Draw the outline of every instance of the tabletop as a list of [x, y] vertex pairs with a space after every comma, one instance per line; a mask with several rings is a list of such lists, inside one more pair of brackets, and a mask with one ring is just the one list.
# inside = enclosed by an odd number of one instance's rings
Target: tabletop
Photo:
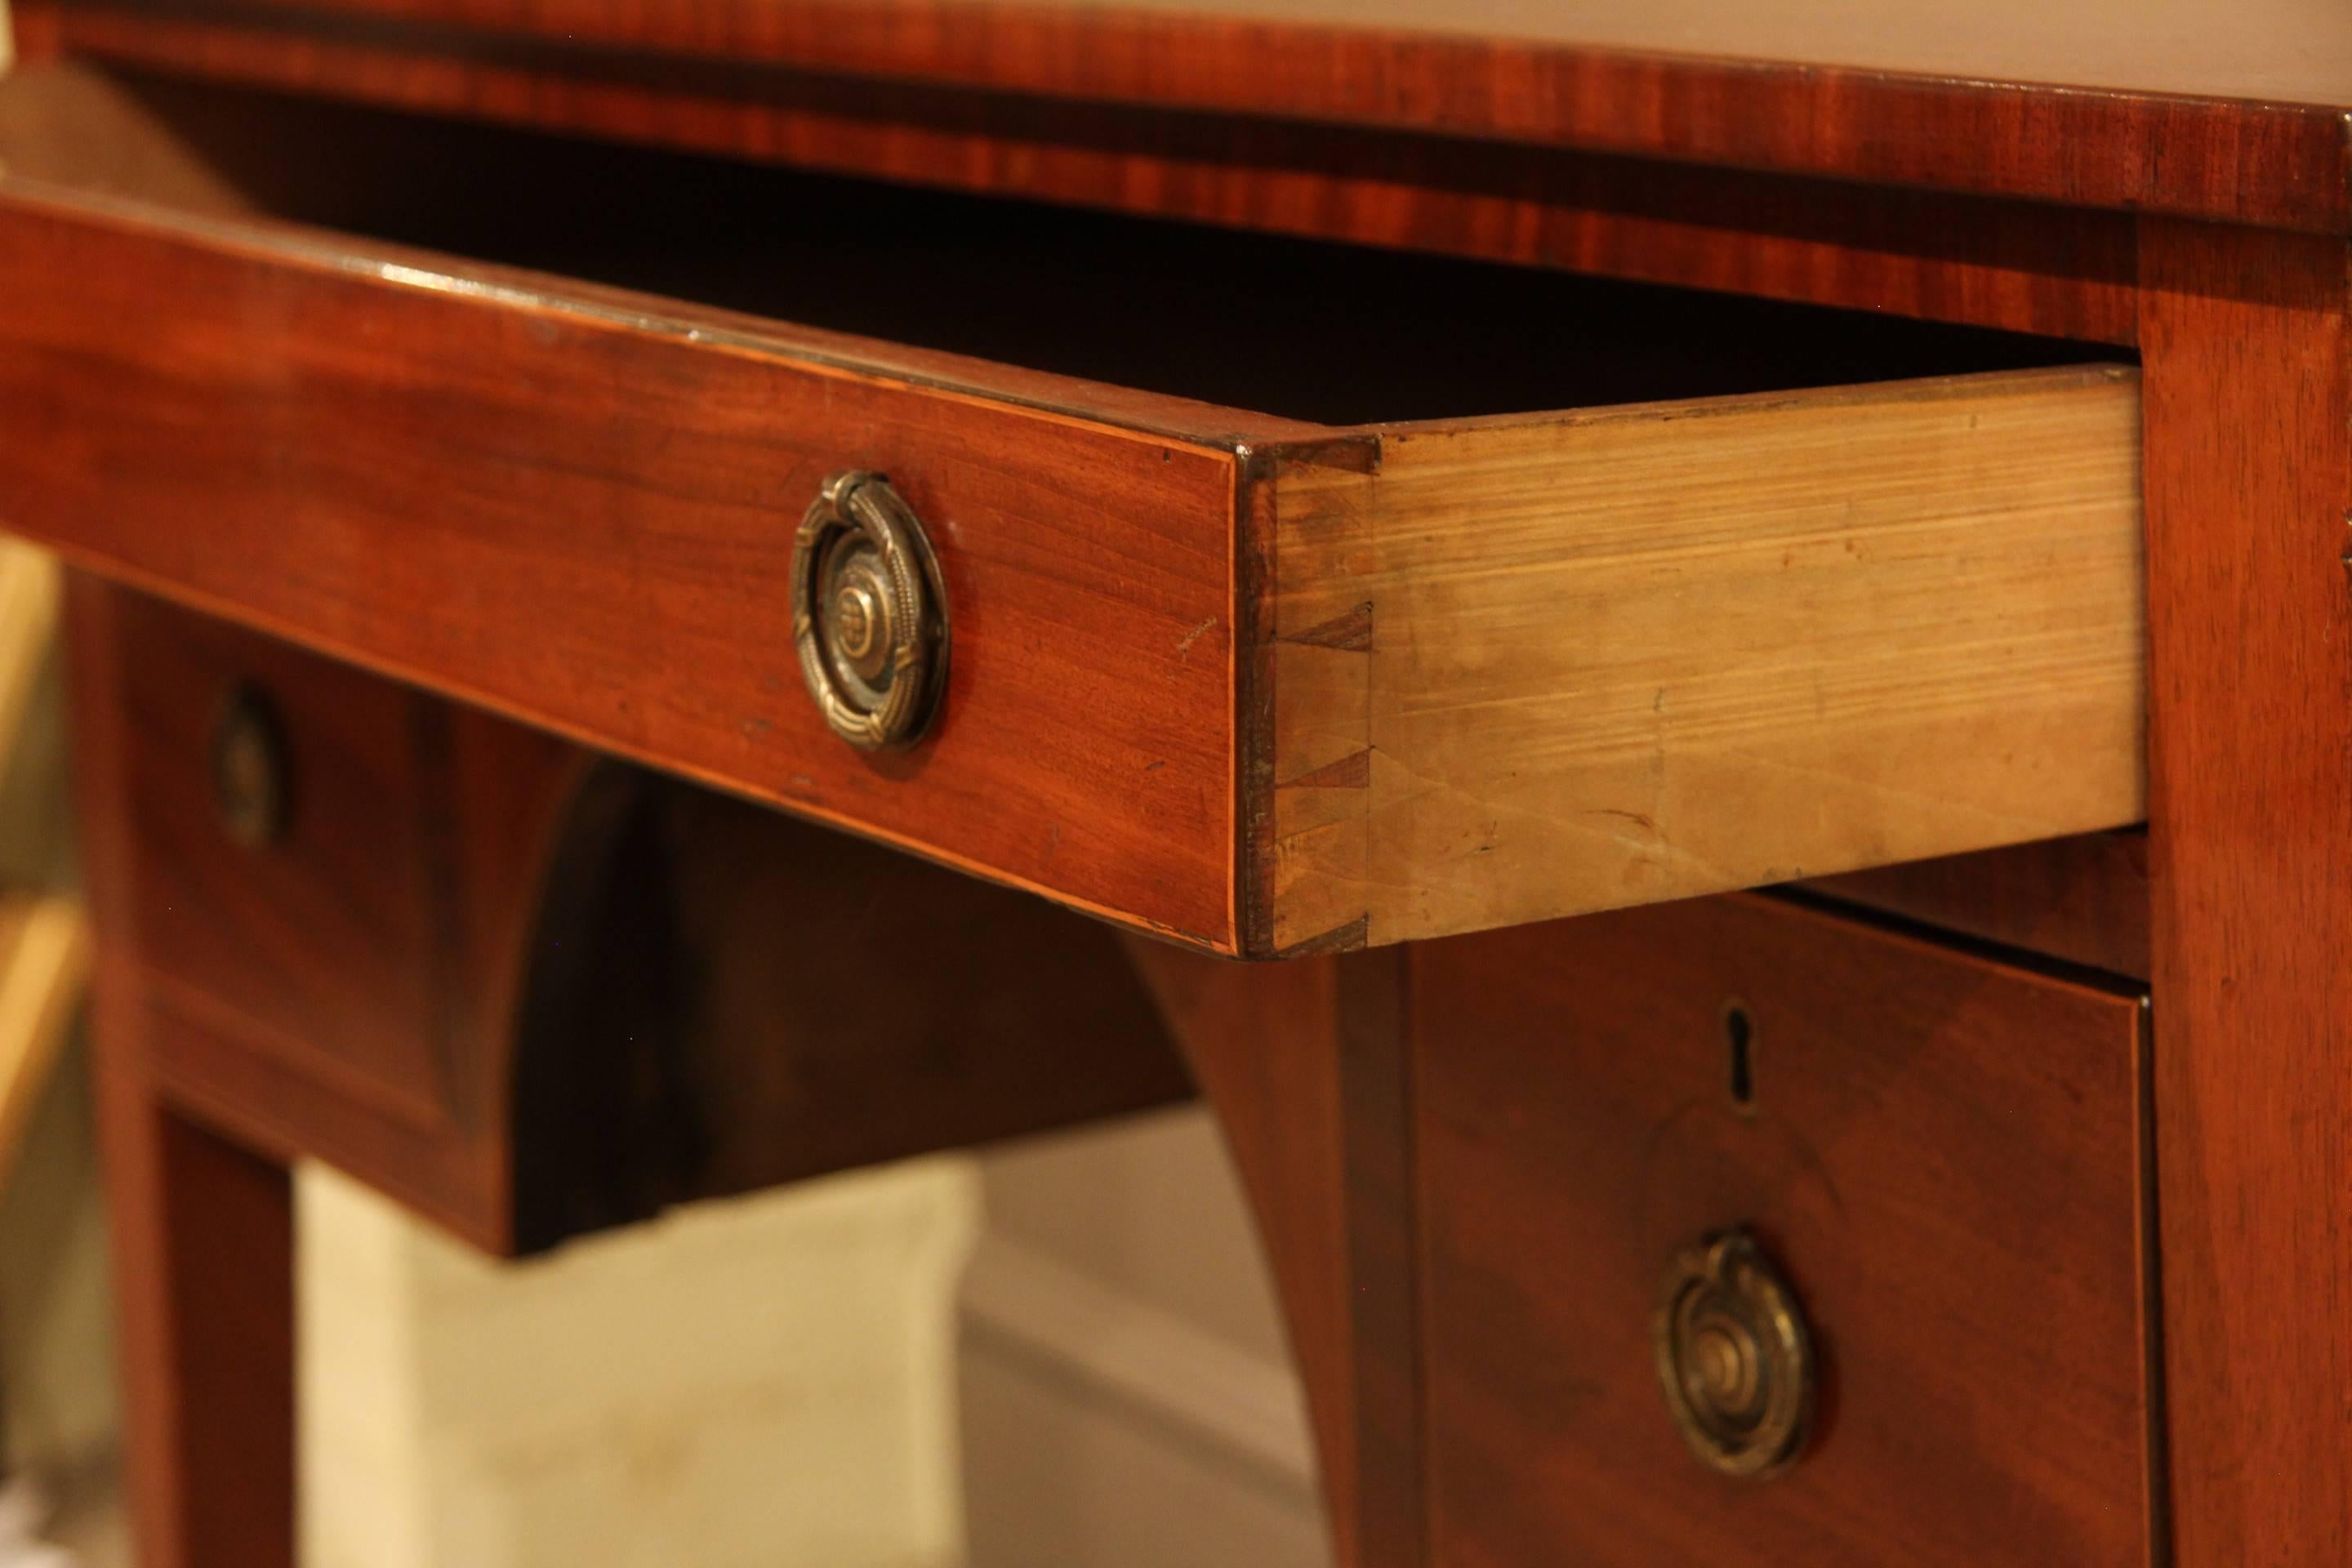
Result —
[[1807, 64], [1984, 80], [2333, 105], [2352, 103], [2352, 8], [2330, 0], [1981, 0], [1967, 5], [1924, 5], [1916, 0], [1462, 0], [1440, 6], [1425, 0], [1062, 0], [1072, 12], [1189, 15], [1529, 43]]
[[[822, 103], [854, 89], [866, 120], [999, 123], [1008, 102], [1034, 99], [1469, 138], [2336, 234], [2352, 232], [2352, 8], [2331, 0], [1990, 1], [1942, 8], [1878, 0], [1664, 0], [1635, 6], [1607, 0], [303, 0], [267, 7], [246, 0], [17, 0], [21, 21], [54, 16], [67, 47], [90, 58], [500, 115], [564, 82], [597, 99], [638, 89], [713, 103]], [[908, 93], [952, 94], [954, 103], [908, 102]]]

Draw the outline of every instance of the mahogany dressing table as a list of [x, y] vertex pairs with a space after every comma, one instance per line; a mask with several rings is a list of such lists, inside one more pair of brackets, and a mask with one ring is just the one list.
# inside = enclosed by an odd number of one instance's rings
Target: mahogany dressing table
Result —
[[1231, 9], [904, 0], [17, 0], [18, 63], [0, 97], [0, 523], [62, 554], [139, 1537], [150, 1568], [276, 1568], [293, 1558], [289, 1163], [327, 1159], [493, 1253], [525, 1254], [686, 1201], [1206, 1095], [1251, 1190], [1307, 1389], [1344, 1563], [2331, 1564], [2352, 1559], [2352, 14], [2332, 5], [1874, 7], [1231, 0]]

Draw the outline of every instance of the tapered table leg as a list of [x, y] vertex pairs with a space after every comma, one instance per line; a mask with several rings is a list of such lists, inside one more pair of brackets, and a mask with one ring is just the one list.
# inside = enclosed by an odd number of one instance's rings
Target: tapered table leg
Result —
[[295, 1560], [292, 1227], [289, 1171], [215, 1134], [166, 1104], [107, 1007], [101, 1010], [98, 1101], [111, 1226], [125, 1406], [125, 1441], [133, 1527], [141, 1568], [291, 1568]]

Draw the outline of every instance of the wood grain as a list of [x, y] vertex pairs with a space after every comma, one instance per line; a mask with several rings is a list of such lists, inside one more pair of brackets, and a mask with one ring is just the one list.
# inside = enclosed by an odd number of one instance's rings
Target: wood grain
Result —
[[[597, 769], [563, 743], [163, 602], [116, 590], [106, 595], [106, 664], [77, 679], [80, 701], [120, 730], [100, 798], [121, 813], [101, 826], [127, 855], [108, 931], [136, 978], [131, 1010], [158, 1091], [272, 1158], [327, 1160], [492, 1252], [533, 1251], [694, 1200], [1118, 1114], [1189, 1097], [1192, 1086], [1110, 931], [1068, 911], [761, 808], [614, 763]], [[234, 842], [218, 822], [210, 768], [210, 725], [237, 687], [261, 693], [278, 712], [293, 801], [282, 838], [257, 848]], [[1023, 961], [1040, 951], [1062, 957], [1050, 973]]]
[[[1351, 432], [403, 250], [16, 185], [1, 215], [0, 404], [33, 438], [11, 451], [0, 511], [89, 568], [551, 731], [1223, 952], [1383, 942], [2118, 824], [2137, 816], [2137, 658], [2127, 378], [1997, 381]], [[934, 533], [956, 646], [941, 723], [916, 752], [877, 761], [837, 743], [802, 693], [788, 635], [788, 525], [827, 471], [887, 470]], [[1585, 370], [1488, 396], [1729, 384], [2032, 353], [2014, 341], [1759, 308], [1755, 342], [1707, 355], [1664, 296], [1612, 297], [1654, 327], [1592, 330]], [[1273, 763], [1252, 753], [1267, 670], [1234, 668], [1236, 599], [1275, 637]], [[1747, 764], [1759, 721], [1708, 721], [1750, 698], [1821, 742]], [[1843, 829], [1779, 826], [1822, 812], [1799, 766], [1853, 779]], [[1750, 789], [1769, 771], [1780, 795], [1698, 827], [1679, 797]], [[1677, 779], [1643, 795], [1641, 737], [1673, 731]], [[1951, 674], [1950, 700], [1895, 714], [1920, 662]], [[1401, 363], [1429, 352], [1429, 385], [1471, 398], [1443, 347], [1399, 338]], [[1236, 509], [1244, 454], [1275, 485], [1272, 517]], [[1377, 598], [1381, 629], [1360, 647], [1331, 645], [1328, 629]], [[1285, 344], [1246, 344], [1276, 368], [1221, 384], [1282, 386]], [[163, 276], [188, 303], [152, 321], [140, 304]], [[1611, 635], [1598, 653], [1560, 618], [1569, 603]], [[1277, 570], [1271, 612], [1246, 579], [1269, 548]], [[1759, 512], [1748, 490], [1759, 466], [1788, 502]], [[1244, 844], [1272, 805], [1276, 847]], [[1702, 546], [1712, 565], [1660, 566]], [[1391, 873], [1423, 885], [1362, 893]]]
[[[2057, 15], [2030, 0], [1995, 0], [1953, 12], [1890, 11], [1845, 0], [1787, 0], [1761, 12], [1739, 0], [1668, 0], [1634, 13], [1603, 0], [1473, 0], [1441, 7], [1423, 0], [1066, 0], [1054, 7], [968, 0], [887, 0], [856, 29], [818, 42], [845, 55], [887, 39], [988, 47], [975, 34], [1004, 36], [989, 51], [1008, 68], [1048, 64], [1023, 59], [1026, 24], [1086, 18], [1148, 29], [1164, 22], [1386, 30], [1398, 44], [1482, 43], [1498, 52], [1531, 43], [1629, 52], [1864, 68], [1875, 71], [2330, 105], [2352, 104], [2352, 22], [2321, 0], [2254, 0], [2231, 6], [2202, 0], [2084, 0]], [[559, 0], [558, 14], [589, 30], [634, 26], [651, 36], [692, 26], [733, 37], [744, 21], [709, 7], [652, 16], [593, 0]], [[512, 0], [320, 0], [320, 9], [510, 23]], [[753, 15], [769, 37], [795, 37], [849, 11], [835, 4], [811, 16]], [[1391, 102], [1424, 87], [1419, 79], [1387, 84]]]
[[[2352, 47], [2338, 13], [2305, 0], [2299, 25], [2284, 17], [2295, 0], [2269, 0], [2273, 27], [2208, 8], [2203, 29], [2229, 47], [2144, 55], [2116, 43], [2151, 34], [2143, 16], [2084, 31], [2097, 46], [2043, 59], [1996, 25], [1974, 29], [2009, 68], [1939, 76], [1916, 28], [1886, 22], [1820, 29], [1769, 60], [1678, 57], [1622, 47], [1660, 8], [1516, 6], [1517, 26], [1479, 37], [1475, 11], [1392, 4], [1420, 26], [1365, 26], [1360, 12], [1259, 5], [1213, 14], [1128, 5], [1045, 5], [947, 0], [726, 0], [656, 6], [593, 0], [310, 0], [290, 5], [83, 4], [61, 9], [66, 47], [197, 67], [256, 50], [229, 41], [190, 54], [183, 18], [282, 42], [261, 56], [342, 90], [378, 92], [511, 52], [515, 39], [559, 40], [576, 51], [572, 67], [545, 73], [561, 94], [596, 95], [614, 58], [635, 54], [744, 63], [798, 73], [941, 84], [1007, 97], [1146, 105], [1164, 110], [1285, 117], [1769, 171], [2340, 232], [2352, 226], [2352, 161], [2335, 105], [2352, 103]], [[1713, 3], [1704, 53], [1728, 56], [1781, 13]], [[2240, 93], [2215, 67], [2252, 40], [2268, 44], [2267, 62], [2242, 76], [2294, 87]], [[1920, 66], [1853, 69], [1855, 49], [1874, 35], [1883, 57]], [[2105, 82], [2102, 91], [2030, 86], [2069, 78]], [[297, 53], [318, 46], [344, 52], [324, 68]], [[787, 79], [765, 94], [788, 97], [801, 85]]]
[[1391, 942], [1748, 886], [2135, 822], [2142, 816], [2142, 636], [2136, 384], [2129, 374], [2091, 369], [1643, 408], [1382, 435], [1376, 466], [1304, 460], [1276, 470], [1272, 603], [1272, 843], [1256, 873], [1274, 950]]
[[1426, 1379], [1424, 1217], [1420, 1202], [1421, 1156], [1419, 1110], [1423, 1095], [1410, 1030], [1421, 1000], [1413, 987], [1405, 950], [1339, 957], [1336, 1048], [1343, 1113], [1343, 1178], [1347, 1202], [1359, 1496], [1359, 1568], [1422, 1568], [1429, 1560], [1433, 1531]]
[[[60, 66], [19, 76], [0, 91], [0, 154], [21, 177], [217, 216], [282, 216], [366, 237], [325, 243], [343, 253], [406, 245], [727, 307], [767, 319], [747, 326], [835, 361], [1032, 404], [1093, 411], [1207, 439], [1274, 437], [1263, 409], [1339, 426], [2044, 366], [2084, 352], [2042, 339], [1904, 321], [1873, 279], [1909, 269], [1933, 311], [1972, 310], [1979, 239], [2012, 227], [1980, 205], [1946, 216], [1923, 252], [1897, 262], [1884, 254], [1927, 216], [1902, 201], [1845, 202], [1853, 264], [1813, 258], [1826, 289], [1853, 289], [1868, 314], [1613, 281], [1554, 268], [1504, 267], [839, 179], [652, 149], [580, 144], [518, 132]], [[1685, 205], [1717, 214], [1745, 236], [1787, 221], [1797, 194], [1718, 174]], [[2107, 315], [2131, 319], [2129, 227], [2112, 224], [2091, 257], [2074, 256], [2063, 226], [2043, 234], [2050, 267], [2096, 267]], [[1685, 205], [1658, 170], [1626, 166], [1592, 196], [1671, 221]], [[1727, 251], [1688, 228], [1678, 247], [1696, 263]], [[1740, 268], [1737, 279], [1769, 293], [1778, 263]], [[488, 283], [490, 267], [441, 260], [438, 267]], [[663, 245], [654, 236], [710, 233], [709, 244]], [[1456, 156], [1459, 173], [1478, 176], [1491, 160]], [[909, 236], [953, 234], [953, 247], [909, 243]], [[1221, 405], [1222, 414], [1169, 401], [1171, 395]], [[385, 255], [380, 261], [430, 268], [421, 258]], [[1047, 372], [1091, 380], [1057, 388]]]
[[[515, 1001], [542, 869], [581, 760], [570, 747], [509, 723], [458, 709], [234, 626], [85, 580], [78, 589], [74, 693], [84, 842], [93, 853], [92, 903], [107, 953], [133, 975], [120, 1008], [144, 1043], [145, 1071], [159, 1091], [226, 1133], [285, 1163], [313, 1157], [339, 1165], [487, 1249], [512, 1246], [505, 1133]], [[219, 823], [211, 768], [211, 730], [230, 690], [247, 684], [271, 701], [285, 736], [291, 805], [283, 838], [258, 849], [234, 843]]]
[[[222, 1030], [268, 1038], [296, 1069], [335, 1083], [393, 1120], [427, 1126], [445, 1117], [457, 1092], [441, 1013], [447, 976], [441, 957], [450, 869], [425, 802], [446, 795], [446, 711], [429, 709], [410, 690], [285, 645], [139, 598], [119, 614], [116, 635], [126, 679], [116, 690], [129, 735], [127, 804], [136, 838], [136, 929], [145, 982]], [[268, 706], [282, 737], [289, 805], [280, 838], [258, 847], [239, 843], [224, 826], [211, 761], [218, 727], [240, 691]]]
[[131, 1525], [142, 1568], [294, 1568], [293, 1218], [287, 1170], [220, 1136], [170, 1105], [153, 1076], [152, 1041], [139, 988], [134, 882], [137, 844], [125, 798], [127, 724], [113, 694], [121, 674], [113, 636], [117, 593], [77, 574], [68, 576], [64, 628], [73, 706], [74, 762], [85, 885], [97, 946], [91, 1007], [92, 1058], [124, 1402], [122, 1427], [127, 1490], [139, 1500]]
[[99, 992], [97, 1100], [111, 1242], [125, 1415], [123, 1448], [135, 1545], [142, 1568], [295, 1568], [294, 1230], [289, 1172], [280, 1163], [225, 1139], [171, 1105], [148, 1071], [126, 971], [111, 964]]
[[86, 890], [97, 946], [91, 1011], [93, 1068], [123, 1388], [126, 1487], [139, 1500], [131, 1523], [142, 1568], [294, 1568], [293, 1226], [289, 1177], [283, 1165], [225, 1138], [171, 1102], [155, 1077], [156, 1045], [138, 980], [135, 823], [126, 805], [128, 722], [115, 694], [122, 674], [114, 637], [119, 593], [79, 574], [68, 575], [64, 627], [73, 707], [73, 757]]
[[1396, 953], [1317, 957], [1278, 965], [1233, 965], [1132, 936], [1126, 945], [1216, 1112], [1258, 1222], [1308, 1400], [1336, 1560], [1343, 1568], [1404, 1568], [1423, 1563], [1425, 1537], [1419, 1373], [1419, 1239], [1412, 1196], [1406, 975]]
[[[1434, 1563], [1457, 1566], [1570, 1561], [1600, 1568], [1701, 1561], [1972, 1568], [1989, 1563], [2137, 1568], [2150, 1560], [2149, 1391], [2145, 1387], [2141, 1001], [1985, 962], [1767, 900], [1742, 897], [1608, 915], [1411, 948], [1427, 1279]], [[1822, 1365], [1815, 1437], [1791, 1471], [1762, 1483], [1727, 1483], [1687, 1454], [1664, 1407], [1647, 1333], [1666, 1260], [1698, 1234], [1734, 1224], [1749, 1226], [1794, 1283]], [[1732, 1100], [1723, 1009], [1736, 998], [1752, 1022], [1750, 1107]]]
[[1806, 890], [1996, 943], [2142, 981], [2152, 973], [2149, 927], [2150, 886], [2147, 839], [2141, 832], [2083, 836], [1893, 866], [1806, 882]]
[[[634, 316], [371, 252], [366, 260], [19, 199], [0, 215], [0, 408], [16, 432], [0, 515], [86, 565], [563, 733], [1215, 948], [1232, 945], [1230, 574], [1234, 461], [1229, 449], [832, 366], [721, 314]], [[789, 536], [824, 475], [853, 467], [886, 470], [933, 532], [958, 637], [950, 685], [934, 737], [909, 757], [873, 760], [832, 738], [803, 690], [789, 637]], [[165, 277], [184, 307], [160, 317], [143, 307]]]
[[[1395, 247], [2118, 343], [2133, 341], [2135, 240], [2127, 215], [1924, 189], [1869, 189], [1826, 178], [1727, 170], [1632, 157], [1242, 114], [1201, 115], [903, 82], [858, 80], [600, 56], [593, 61], [514, 48], [442, 54], [173, 16], [124, 17], [75, 6], [76, 46], [92, 58], [194, 80], [265, 86], [365, 103], [885, 179], [1378, 246]], [[149, 112], [172, 95], [142, 76], [133, 100]], [[181, 128], [219, 117], [171, 111]]]
[[1158, 941], [1125, 936], [1127, 952], [1214, 1111], [1245, 1191], [1275, 1281], [1316, 1437], [1318, 1475], [1338, 1563], [1354, 1568], [1361, 1562], [1361, 1485], [1354, 1382], [1357, 1354], [1349, 1247], [1342, 1080], [1337, 1053], [1337, 963], [1328, 959], [1263, 967], [1223, 963]]
[[524, 994], [509, 1052], [515, 1249], [528, 1252], [699, 1199], [752, 1192], [853, 1168], [1055, 1130], [1189, 1100], [1194, 1089], [1170, 1034], [1111, 929], [1043, 902], [760, 807], [614, 765], [583, 784], [544, 878]]
[[2343, 959], [2352, 930], [2352, 637], [2346, 561], [2352, 494], [2352, 296], [2344, 246], [2152, 221], [2144, 227], [2151, 667], [2151, 817], [2157, 1117], [2173, 1503], [2181, 1566], [2334, 1562], [2352, 1556], [2352, 1479], [2341, 1390], [2352, 1374], [2343, 1321], [2352, 1295], [2352, 1195], [2343, 1178], [2352, 1153], [2342, 1052], [2352, 1033], [2352, 988]]

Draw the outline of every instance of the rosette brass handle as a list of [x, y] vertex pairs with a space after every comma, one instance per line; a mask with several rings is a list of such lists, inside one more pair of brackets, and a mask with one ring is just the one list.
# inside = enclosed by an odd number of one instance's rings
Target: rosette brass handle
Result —
[[949, 637], [945, 600], [938, 566], [917, 517], [882, 475], [851, 470], [826, 480], [796, 532], [792, 569], [793, 628], [800, 665], [811, 695], [834, 732], [863, 750], [911, 746], [929, 725], [946, 682]]
[[1806, 1440], [1815, 1402], [1815, 1368], [1810, 1331], [1792, 1291], [1748, 1233], [1736, 1229], [1708, 1236], [1678, 1253], [1670, 1264], [1652, 1327], [1657, 1371], [1671, 1415], [1693, 1453], [1713, 1469], [1734, 1478], [1762, 1478], [1780, 1472], [1797, 1460]]

